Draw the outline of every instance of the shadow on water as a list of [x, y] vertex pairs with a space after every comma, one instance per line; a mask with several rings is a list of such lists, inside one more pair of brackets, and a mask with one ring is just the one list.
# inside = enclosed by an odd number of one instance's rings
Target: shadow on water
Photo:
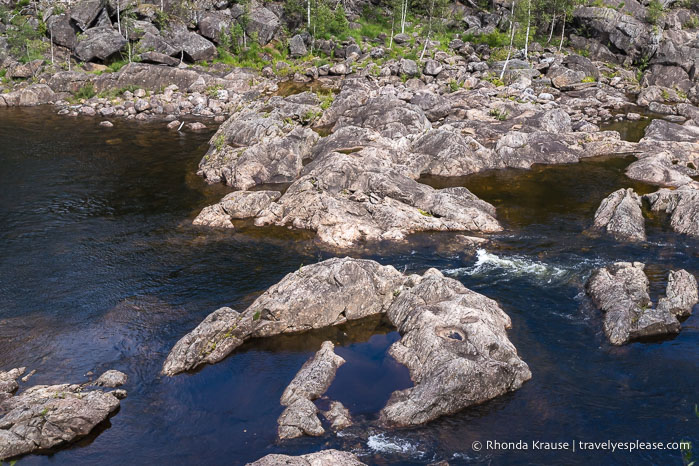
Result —
[[[39, 383], [83, 382], [88, 371], [123, 370], [129, 375], [121, 410], [97, 436], [51, 455], [22, 457], [21, 464], [122, 464], [136, 458], [139, 463], [243, 464], [273, 452], [296, 454], [332, 447], [356, 451], [368, 464], [426, 464], [446, 458], [451, 464], [632, 463], [680, 463], [680, 452], [653, 450], [624, 455], [608, 452], [472, 451], [472, 441], [562, 440], [671, 441], [687, 438], [696, 442], [699, 422], [692, 414], [697, 401], [699, 333], [695, 315], [684, 322], [682, 331], [674, 340], [612, 347], [605, 342], [598, 311], [589, 308], [581, 295], [582, 285], [593, 268], [618, 260], [646, 261], [654, 301], [663, 294], [669, 268], [699, 272], [698, 243], [668, 231], [661, 219], [647, 223], [649, 242], [625, 245], [588, 231], [595, 211], [604, 196], [624, 186], [643, 194], [655, 188], [630, 181], [623, 174], [629, 158], [601, 158], [570, 165], [484, 173], [460, 179], [423, 178], [434, 187], [464, 186], [495, 206], [505, 229], [476, 251], [457, 240], [457, 233], [420, 233], [399, 244], [368, 244], [348, 252], [320, 250], [308, 232], [255, 227], [242, 221], [233, 232], [191, 227], [193, 215], [230, 191], [222, 185], [208, 185], [194, 174], [211, 133], [171, 133], [163, 124], [116, 121], [113, 129], [100, 128], [97, 120], [56, 117], [44, 109], [4, 110], [0, 112], [0, 309], [0, 370], [23, 365], [38, 372], [20, 390]], [[260, 293], [303, 264], [347, 254], [374, 259], [412, 274], [434, 267], [497, 301], [514, 321], [509, 336], [532, 371], [534, 378], [518, 391], [417, 428], [385, 431], [375, 425], [376, 416], [393, 391], [411, 386], [407, 371], [386, 353], [399, 335], [380, 318], [366, 319], [329, 329], [250, 341], [219, 364], [170, 378], [158, 375], [170, 347], [212, 311], [224, 305], [243, 311]], [[343, 402], [361, 423], [354, 431], [276, 443], [276, 420], [283, 410], [278, 401], [290, 379], [327, 338], [347, 363], [341, 367], [326, 397]]]

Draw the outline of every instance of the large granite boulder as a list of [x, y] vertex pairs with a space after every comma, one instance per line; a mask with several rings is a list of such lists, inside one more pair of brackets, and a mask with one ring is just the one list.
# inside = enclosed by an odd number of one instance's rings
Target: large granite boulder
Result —
[[363, 105], [350, 108], [339, 117], [332, 130], [336, 130], [344, 126], [355, 126], [369, 128], [378, 131], [381, 135], [392, 138], [414, 134], [420, 134], [431, 128], [431, 123], [420, 108], [396, 98], [387, 95], [368, 99]]
[[658, 303], [658, 308], [664, 311], [667, 311], [679, 318], [687, 317], [692, 314], [693, 308], [699, 301], [699, 292], [697, 288], [697, 281], [695, 277], [684, 269], [677, 271], [670, 271], [666, 293], [666, 296], [660, 299]]
[[623, 188], [614, 192], [604, 199], [597, 210], [594, 217], [594, 227], [605, 231], [618, 240], [633, 241], [646, 241], [645, 224], [641, 208], [642, 206], [641, 198], [631, 188], [623, 189]]
[[669, 306], [653, 308], [648, 292], [649, 283], [644, 271], [644, 264], [640, 263], [619, 262], [612, 265], [596, 270], [586, 284], [586, 290], [595, 305], [602, 311], [604, 331], [611, 344], [616, 345], [622, 345], [636, 339], [672, 335], [680, 332], [680, 324], [675, 315], [669, 312]]
[[280, 28], [280, 22], [278, 17], [270, 10], [262, 6], [257, 6], [250, 11], [245, 28], [247, 34], [261, 45], [265, 45], [271, 41]]
[[106, 0], [81, 0], [80, 2], [70, 8], [70, 18], [75, 25], [82, 31], [88, 30], [98, 17], [106, 5]]
[[16, 380], [23, 375], [26, 369], [24, 366], [20, 368], [15, 368], [8, 371], [0, 371], [0, 402], [5, 399], [10, 398], [18, 388], [19, 386]]
[[75, 46], [74, 53], [81, 61], [104, 60], [119, 52], [125, 47], [127, 42], [118, 31], [109, 26], [102, 26], [89, 29], [80, 38]]
[[254, 217], [263, 210], [280, 197], [281, 193], [277, 191], [262, 191], [239, 191], [227, 194], [219, 203], [204, 208], [197, 217], [193, 220], [193, 225], [203, 225], [212, 227], [233, 228], [232, 219], [241, 219]]
[[76, 30], [67, 14], [63, 14], [59, 15], [53, 15], [48, 19], [46, 24], [50, 36], [55, 44], [72, 50], [77, 42]]
[[414, 387], [394, 392], [380, 414], [380, 421], [383, 425], [404, 427], [425, 423], [443, 415], [452, 414], [466, 407], [480, 403], [517, 389], [532, 376], [526, 363], [520, 359], [514, 346], [507, 337], [506, 330], [511, 327], [510, 319], [493, 300], [466, 288], [458, 281], [444, 276], [435, 269], [430, 269], [421, 277], [413, 277], [415, 283], [404, 288], [387, 311], [387, 316], [401, 334], [401, 339], [392, 345], [389, 352], [399, 362], [408, 367]]

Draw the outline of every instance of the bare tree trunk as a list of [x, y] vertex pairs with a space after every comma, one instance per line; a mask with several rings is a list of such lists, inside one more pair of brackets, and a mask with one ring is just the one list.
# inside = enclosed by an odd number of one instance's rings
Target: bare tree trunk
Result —
[[50, 33], [50, 37], [51, 55], [51, 62], [53, 66], [54, 64], [54, 55], [53, 42], [53, 38], [52, 29], [53, 28], [49, 29]]
[[510, 23], [511, 21], [511, 30], [510, 43], [507, 57], [500, 75], [499, 79], [502, 80], [511, 56], [513, 44], [515, 28], [514, 25], [514, 16], [515, 0], [513, 0], [512, 3], [511, 18]]
[[393, 48], [392, 47], [394, 33], [395, 17], [395, 11], [393, 11], [392, 18], [391, 35], [389, 45], [389, 49]]
[[120, 34], [122, 33], [121, 29], [120, 16], [120, 0], [116, 0], [117, 14], [117, 16], [118, 30]]
[[307, 27], [310, 33], [311, 23], [311, 0], [307, 0]]
[[164, 10], [164, 0], [161, 0], [161, 12], [165, 11]]
[[420, 56], [419, 60], [422, 61], [428, 44], [431, 32], [432, 31], [428, 31], [428, 32], [423, 49]]
[[407, 17], [408, 7], [408, 0], [404, 0], [402, 1], [401, 22], [401, 33], [404, 34], [405, 32], [405, 25]]
[[551, 44], [549, 43], [551, 42], [555, 24], [556, 19], [556, 15], [554, 14], [552, 17], [551, 23], [551, 27], [547, 42], [547, 44]]
[[531, 0], [528, 0], [528, 14], [527, 25], [524, 51], [525, 61], [528, 57], [528, 46], [530, 30], [531, 18]]
[[566, 13], [564, 13], [563, 18], [562, 28], [561, 37], [559, 45], [558, 52], [560, 53], [561, 51], [564, 39], [565, 28], [566, 20]]
[[426, 37], [425, 40], [424, 46], [421, 54], [419, 60], [422, 61], [427, 48], [432, 30], [434, 11], [435, 0], [432, 0], [430, 8], [430, 13], [428, 25], [428, 32]]

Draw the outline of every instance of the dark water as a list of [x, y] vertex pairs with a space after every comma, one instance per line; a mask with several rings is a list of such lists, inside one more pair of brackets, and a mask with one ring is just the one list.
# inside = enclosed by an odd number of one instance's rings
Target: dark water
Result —
[[[509, 336], [533, 371], [533, 379], [517, 392], [418, 428], [383, 432], [371, 424], [392, 391], [411, 385], [406, 372], [385, 353], [399, 335], [378, 318], [311, 333], [250, 342], [224, 361], [191, 374], [164, 379], [157, 374], [170, 347], [213, 310], [225, 304], [241, 310], [261, 292], [300, 266], [332, 256], [314, 245], [311, 236], [280, 229], [256, 229], [243, 223], [236, 232], [217, 232], [191, 227], [191, 220], [202, 207], [223, 197], [226, 188], [206, 185], [194, 173], [210, 134], [180, 134], [156, 125], [119, 122], [111, 129], [98, 128], [96, 120], [59, 118], [44, 110], [2, 110], [0, 119], [0, 370], [23, 365], [38, 372], [21, 390], [32, 384], [84, 381], [86, 372], [117, 368], [129, 374], [128, 397], [100, 433], [54, 454], [23, 457], [18, 464], [242, 464], [272, 452], [303, 453], [331, 447], [353, 450], [369, 464], [425, 464], [446, 458], [450, 463], [535, 464], [683, 464], [679, 451], [612, 452], [473, 451], [470, 446], [475, 440], [618, 441], [699, 441], [699, 420], [693, 414], [699, 399], [699, 331], [696, 314], [684, 322], [682, 332], [672, 340], [613, 348], [605, 342], [599, 316], [579, 294], [590, 270], [617, 259], [646, 261], [654, 300], [663, 291], [668, 269], [682, 267], [699, 274], [698, 243], [668, 232], [660, 218], [647, 224], [649, 243], [625, 246], [586, 232], [599, 201], [618, 187], [631, 186], [643, 193], [654, 189], [624, 178], [625, 159], [595, 160], [573, 165], [487, 173], [461, 180], [425, 180], [434, 185], [462, 184], [495, 205], [506, 230], [477, 255], [463, 251], [449, 234], [418, 235], [405, 245], [370, 245], [353, 253], [414, 273], [434, 266], [498, 301], [514, 322]], [[302, 364], [327, 338], [333, 340], [346, 361], [327, 395], [347, 405], [360, 424], [342, 434], [275, 443], [280, 394]]]

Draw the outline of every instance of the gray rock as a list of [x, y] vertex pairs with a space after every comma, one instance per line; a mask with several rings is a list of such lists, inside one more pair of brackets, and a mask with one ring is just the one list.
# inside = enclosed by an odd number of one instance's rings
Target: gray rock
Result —
[[310, 101], [312, 105], [294, 102], [291, 98], [277, 98], [265, 109], [274, 108], [272, 112], [263, 112], [256, 109], [244, 109], [233, 115], [223, 124], [212, 138], [212, 146], [200, 163], [198, 173], [210, 182], [223, 182], [238, 189], [248, 189], [258, 184], [291, 182], [297, 178], [302, 168], [302, 161], [309, 156], [312, 146], [319, 138], [318, 134], [309, 128], [296, 123], [293, 118], [301, 119], [310, 114], [321, 111], [317, 100]]
[[644, 137], [645, 140], [665, 141], [678, 141], [695, 143], [699, 142], [699, 127], [691, 125], [681, 125], [667, 121], [663, 119], [655, 119], [645, 128]]
[[298, 271], [288, 275], [262, 295], [242, 314], [228, 308], [221, 308], [211, 314], [191, 332], [182, 338], [173, 348], [164, 363], [162, 373], [171, 376], [184, 371], [193, 369], [202, 364], [218, 362], [249, 338], [271, 336], [283, 333], [298, 332], [335, 325], [384, 312], [392, 300], [394, 291], [403, 282], [403, 276], [391, 266], [382, 266], [374, 261], [337, 258], [303, 267]]
[[106, 4], [106, 0], [82, 0], [77, 5], [73, 5], [70, 10], [70, 18], [80, 30], [85, 31], [93, 24]]
[[431, 124], [419, 107], [390, 96], [381, 96], [368, 99], [363, 105], [349, 108], [339, 117], [333, 129], [333, 132], [343, 126], [356, 126], [377, 130], [381, 135], [392, 138], [423, 132], [431, 128]]
[[699, 188], [693, 185], [686, 185], [674, 190], [663, 188], [655, 192], [642, 196], [649, 202], [651, 211], [658, 212], [664, 212], [670, 216], [670, 226], [676, 232], [694, 237], [699, 239]]
[[415, 77], [420, 75], [420, 71], [415, 61], [411, 59], [402, 58], [399, 63], [400, 73], [406, 75], [410, 77]]
[[[463, 136], [456, 132], [438, 129], [430, 131], [415, 141], [411, 148], [413, 154], [423, 154], [428, 157], [419, 169], [420, 174], [428, 174], [440, 176], [463, 176], [487, 169], [503, 168], [504, 166], [496, 152], [483, 146], [470, 136]], [[420, 160], [419, 155], [411, 155], [412, 160]]]
[[149, 51], [140, 54], [140, 60], [145, 63], [160, 64], [170, 66], [177, 66], [180, 62], [180, 60], [164, 54], [153, 51]]
[[419, 107], [431, 122], [437, 121], [447, 116], [451, 110], [450, 100], [446, 97], [429, 91], [422, 91], [414, 93], [415, 94], [410, 101], [410, 103]]
[[648, 293], [649, 283], [644, 271], [644, 264], [638, 263], [619, 262], [604, 268], [598, 269], [592, 275], [586, 285], [586, 290], [593, 302], [603, 313], [604, 331], [611, 344], [616, 345], [622, 345], [639, 338], [663, 336], [679, 333], [680, 325], [676, 317], [665, 308], [654, 309]]
[[101, 375], [94, 383], [95, 386], [99, 386], [111, 388], [116, 388], [121, 386], [125, 384], [128, 378], [126, 374], [117, 370], [108, 370]]
[[95, 59], [104, 60], [113, 55], [121, 51], [126, 45], [126, 41], [117, 31], [110, 27], [98, 27], [87, 30], [77, 43], [75, 47], [75, 54], [81, 61], [90, 61]]
[[179, 54], [178, 49], [168, 42], [159, 34], [154, 34], [150, 32], [145, 32], [137, 44], [137, 49], [143, 51], [143, 53], [153, 52], [168, 56]]
[[540, 122], [542, 130], [551, 133], [564, 133], [572, 131], [571, 118], [563, 109], [553, 109], [544, 113]]
[[290, 56], [294, 58], [297, 58], [305, 56], [308, 53], [304, 39], [301, 35], [297, 34], [291, 38], [289, 42], [289, 46]]
[[340, 401], [332, 401], [329, 410], [322, 413], [325, 418], [330, 422], [331, 428], [335, 431], [343, 430], [353, 425], [352, 419], [349, 411]]
[[658, 309], [669, 312], [677, 317], [686, 317], [692, 314], [693, 308], [699, 301], [699, 293], [697, 289], [697, 281], [695, 277], [684, 269], [677, 271], [670, 271], [668, 284], [666, 291], [666, 296], [660, 299], [658, 303]]
[[261, 6], [258, 6], [250, 11], [246, 25], [246, 33], [252, 38], [256, 39], [260, 45], [265, 45], [270, 42], [280, 28], [280, 22], [278, 17], [273, 12], [266, 8]]
[[604, 199], [597, 210], [594, 217], [594, 224], [595, 228], [601, 229], [619, 240], [634, 241], [645, 241], [646, 237], [644, 220], [641, 207], [642, 206], [641, 199], [631, 188], [623, 189], [623, 188], [614, 192]]
[[233, 22], [232, 18], [222, 13], [212, 11], [207, 13], [199, 20], [198, 27], [201, 35], [215, 43], [220, 43], [223, 37], [229, 35]]
[[77, 42], [77, 38], [76, 31], [67, 14], [62, 14], [57, 16], [53, 15], [47, 21], [47, 27], [50, 33], [50, 36], [55, 44], [65, 47], [72, 50]]
[[111, 394], [100, 391], [85, 391], [81, 385], [62, 384], [50, 386], [42, 385], [32, 387], [17, 395], [0, 402], [0, 460], [28, 453], [59, 447], [89, 434], [95, 426], [107, 419], [109, 415], [118, 409], [120, 403], [118, 398]]
[[495, 218], [495, 210], [492, 205], [480, 200], [465, 188], [451, 188], [436, 190], [426, 185], [418, 183], [405, 174], [412, 175], [408, 169], [394, 164], [389, 154], [379, 149], [367, 148], [352, 154], [332, 153], [317, 159], [305, 167], [301, 177], [291, 185], [282, 197], [258, 215], [255, 225], [277, 224], [316, 231], [318, 240], [333, 247], [342, 248], [350, 247], [360, 241], [401, 240], [408, 234], [421, 231], [478, 231], [489, 232], [500, 231], [501, 227]]
[[303, 435], [321, 435], [325, 432], [317, 416], [318, 411], [312, 401], [322, 396], [331, 384], [339, 367], [345, 363], [344, 359], [334, 353], [334, 347], [331, 341], [326, 341], [322, 345], [320, 350], [308, 361], [302, 367], [284, 391], [280, 401], [282, 405], [287, 407], [278, 420], [278, 437], [283, 440], [299, 437]]
[[411, 39], [411, 37], [407, 34], [403, 33], [399, 33], [399, 34], [394, 35], [393, 40], [396, 44], [400, 45], [404, 45], [408, 43]]
[[678, 187], [693, 183], [693, 177], [699, 176], [699, 153], [696, 148], [696, 143], [680, 142], [658, 141], [644, 138], [635, 149], [640, 152], [637, 156], [638, 160], [629, 165], [626, 170], [626, 175], [630, 178], [661, 186], [669, 186]]
[[280, 465], [295, 466], [363, 466], [366, 464], [362, 462], [352, 453], [335, 450], [324, 450], [319, 452], [298, 456], [292, 456], [277, 454], [270, 454], [252, 463], [247, 466], [276, 466]]
[[527, 364], [520, 359], [515, 348], [507, 337], [506, 329], [511, 327], [510, 319], [493, 300], [468, 289], [456, 280], [444, 277], [437, 269], [430, 269], [421, 277], [411, 277], [414, 284], [407, 284], [387, 311], [387, 316], [401, 334], [401, 339], [390, 347], [389, 352], [397, 361], [408, 367], [414, 387], [394, 392], [380, 414], [379, 420], [383, 425], [400, 427], [417, 425], [480, 403], [517, 389], [532, 376]]
[[241, 219], [254, 217], [260, 212], [266, 208], [280, 197], [281, 193], [277, 191], [237, 191], [227, 195], [218, 203], [204, 208], [200, 214], [194, 219], [193, 224], [198, 225], [204, 225], [213, 227], [234, 228], [231, 219]]
[[16, 380], [23, 375], [26, 370], [25, 366], [20, 368], [15, 368], [8, 371], [0, 371], [0, 402], [5, 399], [10, 398], [18, 388], [18, 384]]

